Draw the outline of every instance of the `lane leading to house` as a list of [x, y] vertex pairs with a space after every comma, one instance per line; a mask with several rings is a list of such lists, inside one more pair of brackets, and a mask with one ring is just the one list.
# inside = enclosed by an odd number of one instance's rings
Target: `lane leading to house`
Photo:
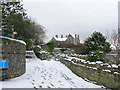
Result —
[[28, 55], [29, 55], [33, 58], [27, 58], [26, 61], [27, 65], [26, 66], [26, 73], [23, 75], [19, 77], [12, 79], [6, 81], [0, 82], [1, 85], [2, 83], [2, 88], [36, 88], [34, 89], [41, 88], [100, 88], [102, 87], [88, 82], [77, 76], [64, 65], [58, 61], [53, 60], [55, 59], [48, 60], [50, 61], [46, 60], [42, 61], [36, 57], [33, 51], [28, 51]]

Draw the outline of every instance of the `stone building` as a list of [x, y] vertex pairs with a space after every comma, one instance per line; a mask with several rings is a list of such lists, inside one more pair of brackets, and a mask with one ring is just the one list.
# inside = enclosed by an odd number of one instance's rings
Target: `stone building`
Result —
[[80, 42], [79, 35], [75, 34], [76, 35], [70, 34], [65, 36], [61, 35], [60, 37], [57, 35], [54, 36], [51, 41], [54, 41], [55, 45], [55, 47], [61, 47], [62, 46], [63, 47], [69, 44], [70, 45], [80, 45]]
[[67, 41], [66, 39], [67, 44], [79, 45], [80, 43], [79, 35], [75, 34], [76, 35], [72, 34], [69, 34], [67, 37]]

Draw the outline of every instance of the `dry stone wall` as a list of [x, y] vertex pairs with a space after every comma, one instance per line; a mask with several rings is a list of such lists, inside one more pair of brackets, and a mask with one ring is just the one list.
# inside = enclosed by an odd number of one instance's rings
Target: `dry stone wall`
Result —
[[0, 48], [1, 46], [0, 55], [1, 53], [0, 58], [3, 59], [8, 59], [9, 61], [9, 68], [7, 69], [1, 69], [0, 72], [0, 80], [4, 80], [14, 78], [20, 76], [24, 74], [26, 70], [26, 61], [25, 63], [26, 59], [25, 61], [26, 56], [25, 58], [26, 48], [26, 44], [22, 41], [14, 39], [4, 37], [0, 37]]
[[98, 83], [96, 84], [102, 85], [108, 88], [120, 88], [119, 84], [120, 86], [119, 78], [120, 80], [120, 73], [118, 68], [109, 68], [109, 71], [106, 66], [108, 65], [102, 66], [99, 65], [101, 64], [91, 64], [79, 62], [75, 60], [71, 60], [71, 61], [64, 58], [63, 57], [60, 61], [68, 67], [73, 72], [77, 75], [83, 78], [89, 80], [87, 81], [92, 81]]

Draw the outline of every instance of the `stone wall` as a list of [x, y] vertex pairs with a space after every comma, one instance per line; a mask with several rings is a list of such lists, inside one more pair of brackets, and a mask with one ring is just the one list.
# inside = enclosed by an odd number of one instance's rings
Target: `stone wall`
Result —
[[[108, 88], [119, 88], [119, 84], [120, 84], [119, 80], [120, 76], [120, 73], [116, 73], [118, 72], [118, 69], [112, 68], [111, 67], [111, 71], [109, 70], [105, 70], [106, 66], [102, 66], [102, 68], [99, 67], [99, 64], [93, 65], [95, 66], [91, 65], [89, 65], [86, 63], [81, 64], [83, 63], [77, 63], [73, 60], [74, 61], [69, 61], [65, 59], [62, 58], [60, 61], [64, 64], [70, 69], [71, 69], [72, 72], [81, 77], [88, 80], [88, 81], [92, 81], [99, 85], [102, 85]], [[97, 68], [92, 68], [95, 67]]]
[[25, 58], [26, 48], [26, 44], [22, 41], [14, 39], [4, 37], [0, 37], [0, 48], [1, 46], [0, 54], [1, 52], [0, 58], [3, 59], [8, 59], [9, 61], [9, 68], [7, 69], [1, 69], [0, 72], [1, 73], [0, 76], [0, 80], [4, 80], [9, 79], [16, 77], [17, 77], [24, 74], [26, 70], [26, 64], [25, 60], [26, 56]]

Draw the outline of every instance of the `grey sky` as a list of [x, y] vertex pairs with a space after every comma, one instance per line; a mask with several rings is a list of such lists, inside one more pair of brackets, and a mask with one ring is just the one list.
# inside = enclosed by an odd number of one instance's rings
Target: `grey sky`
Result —
[[107, 30], [110, 31], [114, 30], [112, 29], [117, 29], [118, 23], [118, 1], [120, 0], [24, 0], [24, 7], [27, 11], [28, 15], [34, 18], [39, 24], [43, 25], [46, 29], [47, 34], [47, 38], [50, 39], [56, 34], [60, 35], [61, 34], [65, 35], [70, 33], [74, 34], [78, 34], [80, 35], [80, 39], [83, 40], [88, 37], [91, 33], [95, 31], [99, 31], [103, 33], [106, 33]]

